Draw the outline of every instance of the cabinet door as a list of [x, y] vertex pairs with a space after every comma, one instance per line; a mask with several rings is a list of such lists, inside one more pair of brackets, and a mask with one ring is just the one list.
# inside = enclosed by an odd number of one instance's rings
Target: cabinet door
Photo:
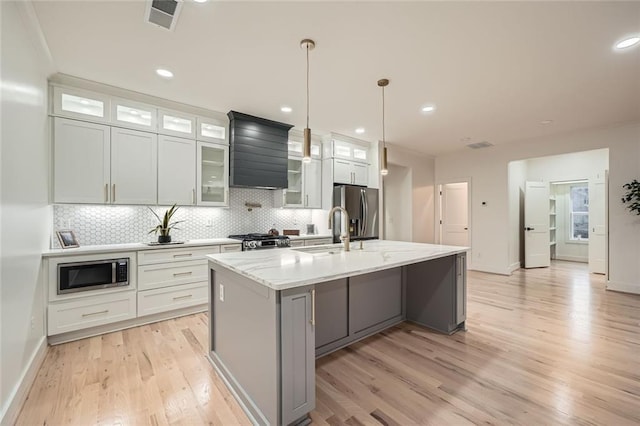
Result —
[[111, 204], [157, 204], [157, 135], [145, 132], [116, 128], [111, 128]]
[[295, 289], [283, 291], [281, 297], [281, 319], [280, 323], [281, 347], [281, 424], [289, 424], [313, 410], [315, 406], [315, 328], [314, 307], [315, 291], [307, 289]]
[[192, 140], [160, 135], [158, 138], [158, 204], [163, 205], [171, 205], [175, 203], [182, 205], [196, 205], [196, 142]]
[[197, 205], [224, 206], [228, 205], [228, 178], [229, 168], [228, 163], [229, 159], [228, 150], [228, 146], [197, 141]]
[[304, 181], [304, 206], [307, 208], [321, 208], [322, 178], [322, 172], [321, 161], [313, 159], [311, 162], [304, 165], [303, 175]]
[[353, 170], [353, 184], [363, 186], [367, 186], [368, 182], [368, 165], [364, 164], [356, 163], [352, 163], [353, 165], [352, 172]]
[[53, 201], [57, 203], [94, 203], [103, 204], [109, 202], [110, 164], [110, 131], [108, 126], [60, 118], [54, 118], [54, 138], [53, 142], [54, 172], [54, 180]]
[[402, 316], [402, 281], [401, 268], [395, 268], [349, 278], [349, 318], [350, 334], [356, 334], [376, 325]]
[[459, 325], [466, 320], [466, 253], [456, 254], [457, 267], [455, 293], [456, 307], [456, 325]]
[[286, 190], [284, 190], [284, 205], [290, 207], [304, 207], [303, 190], [303, 161], [299, 158], [288, 158], [288, 186]]
[[144, 104], [123, 99], [112, 99], [112, 122], [117, 123], [119, 126], [153, 132], [157, 131], [157, 109], [149, 105]]
[[352, 163], [348, 161], [335, 159], [334, 162], [334, 183], [353, 184], [353, 176]]
[[197, 130], [196, 139], [199, 140], [212, 142], [222, 144], [228, 144], [227, 133], [228, 135], [228, 118], [226, 117], [217, 119], [213, 118], [197, 117], [196, 123], [197, 125]]
[[58, 115], [81, 119], [90, 121], [109, 122], [110, 104], [108, 96], [80, 89], [60, 87], [56, 86], [53, 89], [53, 114]]
[[337, 341], [349, 335], [348, 310], [348, 299], [349, 295], [347, 279], [343, 279], [323, 283], [316, 288], [316, 312], [315, 347], [318, 348]]
[[196, 135], [196, 121], [195, 117], [178, 112], [163, 110], [158, 110], [158, 133], [163, 134], [187, 138], [195, 139]]

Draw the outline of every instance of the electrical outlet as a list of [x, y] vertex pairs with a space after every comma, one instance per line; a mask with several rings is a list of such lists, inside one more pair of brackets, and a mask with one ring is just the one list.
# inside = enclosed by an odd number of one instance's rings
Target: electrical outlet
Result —
[[221, 302], [224, 302], [224, 286], [225, 285], [221, 284], [219, 286], [219, 298]]

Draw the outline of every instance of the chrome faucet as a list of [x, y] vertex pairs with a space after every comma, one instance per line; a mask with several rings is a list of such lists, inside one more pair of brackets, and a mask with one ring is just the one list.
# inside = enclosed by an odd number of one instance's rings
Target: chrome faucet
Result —
[[340, 239], [344, 244], [344, 251], [350, 251], [349, 221], [350, 221], [348, 213], [343, 207], [339, 206], [334, 206], [329, 213], [329, 229], [333, 229], [333, 216], [335, 211], [340, 211], [343, 213], [346, 231], [345, 233], [341, 233]]

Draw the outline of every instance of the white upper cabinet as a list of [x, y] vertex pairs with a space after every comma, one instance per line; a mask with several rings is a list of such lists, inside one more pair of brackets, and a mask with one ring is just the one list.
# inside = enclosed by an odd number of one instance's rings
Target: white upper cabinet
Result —
[[158, 136], [155, 134], [133, 130], [112, 127], [111, 132], [111, 204], [157, 204], [157, 162]]
[[158, 138], [158, 204], [163, 205], [172, 205], [176, 203], [179, 205], [196, 205], [196, 142], [192, 140], [169, 136], [161, 135]]
[[368, 164], [338, 159], [333, 159], [333, 183], [348, 184], [363, 186], [367, 186], [368, 182]]
[[53, 176], [54, 180], [53, 191], [53, 203], [94, 203], [101, 204], [110, 202], [110, 127], [103, 125], [56, 117], [53, 122], [54, 130], [53, 153]]
[[310, 163], [304, 164], [304, 208], [322, 208], [322, 178], [321, 180], [322, 166], [321, 161], [313, 158]]
[[196, 138], [196, 118], [187, 114], [173, 111], [159, 109], [158, 112], [158, 133], [163, 134], [194, 139]]
[[69, 88], [53, 86], [53, 114], [55, 115], [81, 119], [89, 121], [102, 122], [109, 122], [110, 118], [110, 100], [109, 96], [81, 89]]
[[137, 129], [152, 132], [157, 131], [157, 109], [152, 106], [124, 99], [113, 98], [111, 102], [112, 108], [111, 118], [113, 122], [119, 126]]
[[220, 206], [228, 206], [228, 192], [229, 158], [229, 147], [225, 145], [216, 144], [198, 141], [197, 146], [197, 205]]
[[201, 117], [196, 117], [196, 140], [205, 141], [223, 144], [228, 144], [228, 140], [229, 122], [227, 117], [219, 117], [221, 118]]
[[335, 158], [339, 158], [346, 159], [359, 162], [368, 163], [369, 159], [368, 151], [369, 147], [359, 145], [354, 143], [341, 141], [342, 140], [333, 139], [333, 149], [332, 156]]

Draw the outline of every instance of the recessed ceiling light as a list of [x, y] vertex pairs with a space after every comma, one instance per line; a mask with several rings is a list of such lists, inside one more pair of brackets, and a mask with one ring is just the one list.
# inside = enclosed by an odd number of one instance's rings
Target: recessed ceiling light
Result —
[[553, 123], [553, 120], [544, 120], [540, 122], [540, 124], [545, 125], [547, 125]]
[[355, 131], [357, 134], [361, 134], [365, 133], [365, 129], [361, 127], [357, 128], [356, 127]]
[[156, 73], [160, 76], [168, 79], [173, 77], [174, 75], [172, 72], [166, 69], [165, 69], [160, 68], [156, 70]]
[[424, 114], [425, 113], [433, 112], [435, 110], [435, 106], [431, 105], [426, 105], [421, 108], [421, 110]]
[[204, 3], [208, 1], [209, 0], [194, 0], [194, 2], [199, 3]]
[[292, 112], [292, 108], [288, 106], [282, 106], [281, 109], [281, 111], [285, 113], [289, 113]]
[[617, 43], [616, 42], [615, 48], [618, 49], [624, 49], [635, 45], [639, 43], [640, 41], [640, 37], [636, 36], [635, 36], [623, 40]]

